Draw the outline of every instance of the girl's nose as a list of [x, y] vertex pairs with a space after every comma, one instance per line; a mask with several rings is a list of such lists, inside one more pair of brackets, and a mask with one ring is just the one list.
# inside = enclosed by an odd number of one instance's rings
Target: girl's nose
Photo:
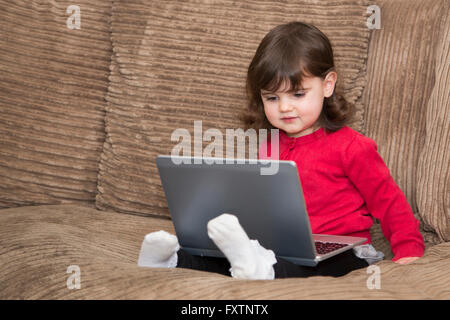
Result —
[[288, 100], [286, 99], [280, 99], [279, 104], [279, 110], [282, 112], [286, 112], [291, 110], [292, 108]]

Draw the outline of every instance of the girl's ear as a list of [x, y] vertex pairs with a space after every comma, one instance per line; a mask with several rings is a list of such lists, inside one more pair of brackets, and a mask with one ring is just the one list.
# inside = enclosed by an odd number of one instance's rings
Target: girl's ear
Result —
[[328, 73], [323, 82], [323, 85], [324, 95], [326, 98], [330, 97], [333, 93], [337, 79], [337, 73], [333, 71], [332, 71]]

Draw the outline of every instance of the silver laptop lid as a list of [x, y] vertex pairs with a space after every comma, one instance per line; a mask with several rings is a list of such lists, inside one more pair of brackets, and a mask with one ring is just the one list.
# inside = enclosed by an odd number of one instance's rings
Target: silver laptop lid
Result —
[[[232, 164], [225, 162], [232, 159], [170, 156], [159, 155], [156, 161], [171, 216], [181, 247], [193, 254], [212, 256], [223, 256], [207, 234], [207, 222], [223, 213], [230, 213], [236, 215], [250, 239], [257, 239], [261, 245], [274, 251], [278, 256], [295, 257], [301, 260], [315, 261], [316, 253], [295, 161], [273, 160], [278, 166], [277, 172], [270, 175], [260, 173], [271, 164], [264, 160], [239, 159], [240, 163], [235, 158]], [[220, 162], [210, 164], [213, 159]]]

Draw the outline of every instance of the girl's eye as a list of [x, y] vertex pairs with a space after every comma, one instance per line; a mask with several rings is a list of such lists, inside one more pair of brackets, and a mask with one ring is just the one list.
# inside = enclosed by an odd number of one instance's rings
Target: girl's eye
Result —
[[[298, 97], [297, 98], [305, 96], [305, 93], [299, 92], [295, 93], [294, 92], [294, 97]], [[278, 98], [274, 96], [268, 96], [270, 97], [266, 97], [266, 101], [274, 101]]]

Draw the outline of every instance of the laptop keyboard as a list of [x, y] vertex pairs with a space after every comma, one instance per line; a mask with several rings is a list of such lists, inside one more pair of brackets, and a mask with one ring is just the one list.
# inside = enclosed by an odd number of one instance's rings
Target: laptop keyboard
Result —
[[315, 244], [316, 248], [316, 252], [319, 254], [326, 254], [341, 248], [342, 248], [349, 245], [347, 244], [338, 243], [326, 242], [322, 242], [316, 241]]

